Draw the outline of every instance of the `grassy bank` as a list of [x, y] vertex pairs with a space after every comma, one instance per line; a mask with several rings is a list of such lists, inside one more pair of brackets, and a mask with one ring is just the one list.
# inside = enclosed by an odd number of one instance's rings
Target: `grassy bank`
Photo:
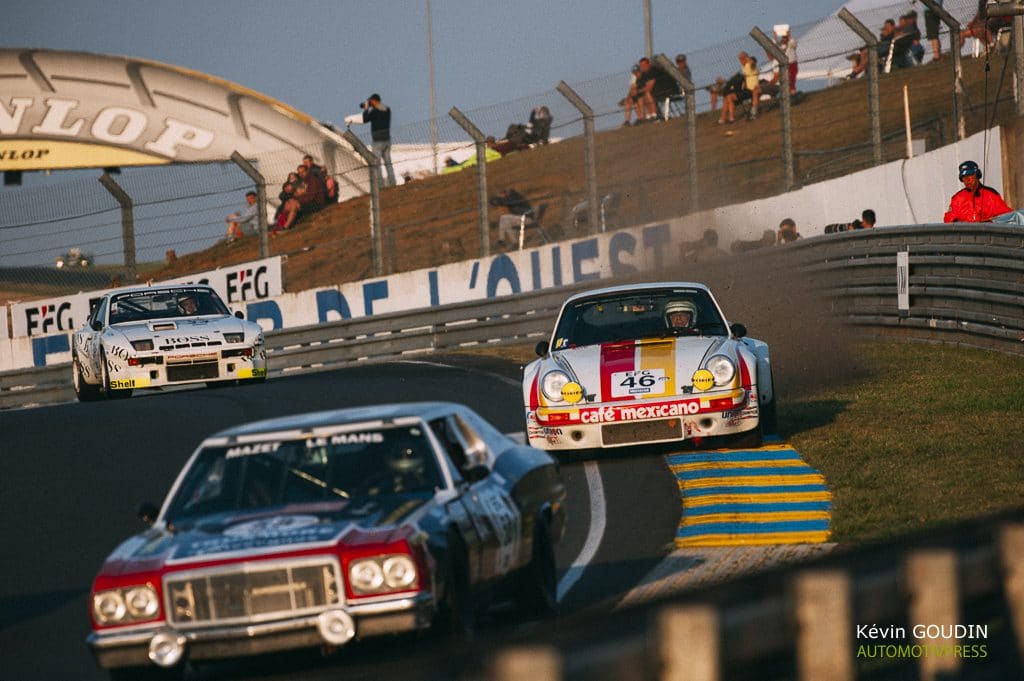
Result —
[[945, 522], [974, 517], [1024, 504], [1024, 462], [1022, 440], [1024, 433], [1024, 360], [986, 352], [917, 345], [869, 344], [858, 348], [863, 358], [862, 376], [845, 385], [780, 402], [780, 429], [807, 461], [824, 473], [834, 497], [833, 536], [839, 542], [858, 542], [889, 537]]

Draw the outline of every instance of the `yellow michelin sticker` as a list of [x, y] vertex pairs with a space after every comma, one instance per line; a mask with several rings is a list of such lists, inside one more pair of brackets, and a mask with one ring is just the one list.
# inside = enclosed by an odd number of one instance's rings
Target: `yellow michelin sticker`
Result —
[[699, 391], [706, 391], [713, 387], [714, 383], [714, 376], [708, 369], [700, 369], [693, 374], [692, 379], [693, 388]]
[[237, 373], [238, 378], [242, 379], [249, 378], [259, 378], [266, 377], [266, 368], [252, 368], [250, 369], [239, 369]]
[[561, 394], [563, 399], [569, 403], [574, 404], [580, 401], [583, 396], [583, 391], [581, 386], [575, 382], [569, 382], [562, 387]]

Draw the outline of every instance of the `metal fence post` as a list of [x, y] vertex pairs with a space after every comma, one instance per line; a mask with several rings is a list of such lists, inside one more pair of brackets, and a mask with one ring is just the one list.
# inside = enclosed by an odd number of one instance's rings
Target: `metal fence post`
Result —
[[381, 178], [380, 159], [350, 130], [346, 130], [342, 133], [343, 137], [364, 160], [368, 165], [370, 188], [370, 224], [372, 256], [374, 276], [382, 276], [384, 272], [383, 264], [382, 239], [380, 220], [380, 192]]
[[843, 7], [836, 15], [865, 42], [868, 56], [867, 76], [868, 82], [868, 105], [870, 122], [873, 157], [873, 161], [876, 166], [883, 163], [881, 136], [878, 59], [877, 50], [878, 38], [847, 9]]
[[[951, 626], [960, 623], [960, 595], [956, 552], [944, 549], [921, 549], [910, 554], [907, 559], [906, 571], [909, 591], [911, 595], [909, 621], [914, 624]], [[919, 658], [920, 678], [924, 681], [934, 681], [956, 672], [961, 667], [961, 659], [955, 656], [942, 656], [926, 655]], [[920, 645], [929, 644], [951, 646], [959, 645], [956, 636], [917, 640]]]
[[599, 206], [596, 173], [595, 127], [593, 109], [564, 81], [560, 81], [556, 87], [557, 91], [565, 97], [582, 115], [584, 124], [584, 144], [585, 168], [588, 198], [588, 219], [591, 226], [591, 231], [596, 233], [600, 226]]
[[953, 117], [957, 127], [957, 139], [962, 141], [966, 136], [966, 131], [963, 107], [963, 97], [962, 62], [959, 37], [960, 33], [960, 24], [952, 15], [934, 0], [922, 0], [923, 4], [930, 10], [937, 15], [942, 22], [950, 29], [950, 53], [952, 58], [953, 80]]
[[755, 26], [748, 34], [779, 64], [780, 80], [781, 116], [782, 136], [782, 155], [784, 167], [784, 191], [791, 191], [795, 185], [795, 175], [793, 155], [791, 127], [789, 62], [785, 54], [777, 44]]
[[137, 279], [136, 258], [136, 251], [132, 199], [105, 170], [98, 180], [106, 190], [117, 200], [121, 207], [123, 252], [124, 265], [129, 281], [134, 283]]
[[855, 675], [853, 637], [854, 625], [851, 581], [849, 575], [841, 571], [807, 571], [797, 575], [794, 581], [795, 614], [797, 623], [797, 660], [800, 680], [805, 681], [824, 679], [832, 681], [853, 681]]
[[267, 201], [265, 177], [236, 150], [232, 154], [230, 158], [237, 165], [254, 181], [257, 193], [259, 246], [260, 257], [265, 258], [269, 256], [268, 230], [266, 211], [266, 205]]
[[562, 661], [559, 652], [553, 647], [543, 645], [514, 647], [500, 651], [492, 661], [490, 678], [494, 681], [559, 681], [562, 677]]
[[1001, 560], [1004, 573], [1004, 587], [1013, 630], [1019, 654], [1024, 658], [1024, 523], [1011, 523], [1001, 528], [999, 535], [999, 541]]
[[665, 54], [658, 54], [653, 60], [674, 79], [683, 91], [686, 108], [686, 123], [687, 135], [689, 187], [691, 206], [691, 213], [699, 210], [696, 128], [695, 88], [692, 82], [684, 76], [671, 60]]
[[486, 170], [486, 137], [458, 108], [452, 107], [449, 112], [449, 116], [468, 133], [475, 143], [477, 163], [479, 231], [482, 257], [489, 256], [491, 252], [488, 215], [488, 188]]
[[713, 605], [669, 606], [657, 613], [657, 627], [656, 642], [660, 664], [660, 681], [719, 681], [724, 678], [722, 666], [722, 648], [721, 617]]

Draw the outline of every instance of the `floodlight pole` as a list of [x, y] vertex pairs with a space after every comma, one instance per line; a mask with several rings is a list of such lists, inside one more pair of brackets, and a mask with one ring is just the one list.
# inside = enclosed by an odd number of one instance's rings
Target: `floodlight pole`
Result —
[[582, 115], [584, 126], [584, 158], [588, 198], [588, 220], [592, 233], [600, 229], [599, 207], [596, 172], [595, 129], [593, 109], [564, 81], [560, 81], [556, 87], [557, 91], [565, 97]]
[[782, 136], [782, 153], [784, 169], [784, 191], [791, 191], [795, 185], [795, 179], [794, 158], [792, 145], [791, 118], [790, 106], [791, 102], [790, 90], [789, 63], [784, 51], [772, 40], [756, 26], [748, 34], [779, 64], [780, 82], [781, 116]]
[[643, 12], [645, 31], [645, 54], [648, 59], [651, 59], [653, 54], [653, 38], [652, 15], [651, 0], [643, 0]]
[[843, 7], [836, 15], [864, 41], [868, 56], [867, 76], [868, 82], [868, 104], [874, 165], [881, 165], [883, 161], [881, 138], [878, 57], [877, 50], [878, 38], [847, 9]]
[[488, 214], [488, 187], [486, 169], [486, 138], [480, 129], [471, 121], [457, 107], [452, 107], [449, 112], [449, 116], [474, 140], [477, 160], [478, 205], [478, 226], [480, 239], [481, 257], [487, 257], [491, 254]]
[[133, 203], [131, 198], [105, 170], [98, 180], [106, 190], [117, 200], [121, 207], [123, 252], [124, 264], [130, 283], [134, 283], [137, 279], [136, 260], [136, 251], [133, 212]]
[[685, 77], [672, 61], [665, 54], [657, 54], [654, 59], [655, 63], [659, 66], [674, 79], [683, 91], [686, 110], [686, 120], [688, 155], [689, 188], [691, 207], [691, 212], [697, 212], [699, 209], [696, 122], [695, 97], [695, 88], [691, 80]]
[[952, 58], [953, 80], [953, 115], [957, 128], [957, 139], [962, 140], [966, 138], [966, 129], [963, 108], [963, 99], [962, 60], [960, 52], [960, 24], [952, 15], [934, 0], [922, 0], [923, 4], [930, 10], [950, 29], [950, 53]]
[[230, 158], [245, 173], [252, 179], [255, 184], [257, 193], [259, 248], [261, 259], [269, 256], [268, 227], [266, 212], [266, 182], [261, 173], [236, 150], [232, 154]]
[[382, 276], [384, 272], [382, 248], [382, 237], [380, 221], [380, 189], [381, 181], [380, 158], [369, 149], [355, 133], [348, 129], [343, 132], [342, 136], [364, 160], [368, 166], [370, 190], [370, 209], [369, 213], [372, 257], [374, 276]]

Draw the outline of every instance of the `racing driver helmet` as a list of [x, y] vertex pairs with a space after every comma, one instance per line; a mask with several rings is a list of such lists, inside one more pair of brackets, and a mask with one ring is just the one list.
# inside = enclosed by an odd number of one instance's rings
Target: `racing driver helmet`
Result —
[[685, 300], [671, 301], [665, 305], [664, 315], [667, 328], [674, 330], [678, 330], [689, 329], [695, 326], [697, 319], [697, 312], [696, 307], [691, 301]]

